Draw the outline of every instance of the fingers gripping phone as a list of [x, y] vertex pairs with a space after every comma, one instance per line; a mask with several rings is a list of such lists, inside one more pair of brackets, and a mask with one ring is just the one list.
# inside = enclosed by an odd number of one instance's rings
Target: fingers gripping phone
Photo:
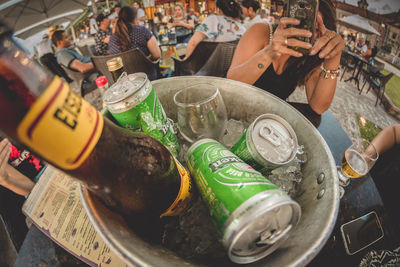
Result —
[[[313, 44], [315, 36], [314, 35], [316, 24], [317, 13], [319, 8], [319, 0], [288, 0], [287, 15], [289, 17], [295, 18], [300, 21], [300, 25], [289, 25], [289, 27], [293, 27], [310, 31], [313, 35], [310, 37], [296, 37], [296, 39]], [[289, 47], [305, 55], [309, 54], [310, 50], [311, 49], [307, 49], [298, 47]]]
[[381, 239], [384, 235], [382, 227], [377, 214], [373, 211], [356, 219], [346, 223], [341, 226], [341, 231], [347, 255], [352, 255], [358, 252]]

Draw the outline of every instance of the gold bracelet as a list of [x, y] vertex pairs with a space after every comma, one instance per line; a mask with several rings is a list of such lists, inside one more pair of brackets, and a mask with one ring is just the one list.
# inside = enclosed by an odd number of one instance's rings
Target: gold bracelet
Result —
[[330, 78], [329, 77], [329, 75], [331, 79], [333, 79], [337, 78], [340, 74], [340, 67], [336, 70], [329, 70], [324, 68], [323, 64], [321, 64], [320, 67], [321, 70], [324, 75], [323, 77], [326, 79]]

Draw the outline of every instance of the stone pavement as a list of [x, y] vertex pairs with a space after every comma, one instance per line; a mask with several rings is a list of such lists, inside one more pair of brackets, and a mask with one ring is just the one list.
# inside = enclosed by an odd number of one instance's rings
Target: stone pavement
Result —
[[[376, 95], [372, 89], [366, 95], [366, 87], [360, 96], [354, 82], [343, 82], [350, 76], [346, 72], [341, 82], [339, 79], [336, 90], [335, 96], [329, 109], [341, 125], [349, 137], [353, 140], [359, 139], [360, 135], [357, 119], [357, 114], [364, 117], [382, 129], [393, 124], [399, 124], [400, 121], [385, 112], [383, 106], [379, 104], [375, 107]], [[305, 94], [305, 90], [301, 88], [297, 88], [295, 92], [289, 97], [290, 101], [307, 103]]]

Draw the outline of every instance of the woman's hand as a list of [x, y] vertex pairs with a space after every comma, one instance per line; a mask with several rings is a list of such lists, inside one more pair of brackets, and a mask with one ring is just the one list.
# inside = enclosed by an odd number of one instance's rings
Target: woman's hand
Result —
[[278, 26], [274, 34], [271, 42], [265, 49], [268, 53], [271, 59], [273, 60], [279, 57], [284, 54], [287, 54], [296, 57], [302, 57], [303, 54], [292, 49], [287, 46], [295, 47], [299, 47], [309, 49], [313, 46], [310, 43], [304, 42], [292, 37], [311, 37], [312, 33], [308, 30], [300, 29], [292, 27], [286, 27], [289, 25], [299, 25], [300, 21], [294, 18], [289, 18], [285, 17], [281, 18]]
[[171, 24], [175, 27], [180, 26], [184, 26], [181, 24], [184, 24], [180, 21], [175, 21]]
[[10, 142], [5, 137], [0, 143], [0, 184], [2, 184], [7, 181], [8, 175], [6, 169], [6, 165], [7, 167], [9, 157], [11, 152], [10, 149]]
[[325, 26], [321, 14], [317, 14], [317, 27], [320, 34], [319, 38], [318, 38], [315, 43], [310, 53], [311, 57], [319, 52], [319, 58], [330, 59], [337, 56], [341, 54], [345, 46], [345, 41], [341, 37], [341, 36], [334, 31], [328, 30]]

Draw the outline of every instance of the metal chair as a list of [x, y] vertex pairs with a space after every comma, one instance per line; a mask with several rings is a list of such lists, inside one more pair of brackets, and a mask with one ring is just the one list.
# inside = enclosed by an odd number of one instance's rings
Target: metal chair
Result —
[[96, 69], [104, 75], [105, 75], [110, 86], [113, 82], [113, 80], [111, 72], [109, 72], [106, 62], [111, 59], [117, 57], [121, 57], [124, 66], [124, 70], [129, 74], [140, 72], [145, 72], [151, 81], [157, 79], [157, 71], [159, 60], [152, 61], [144, 55], [142, 51], [138, 49], [132, 49], [119, 54], [103, 56], [92, 56], [91, 58], [94, 65]]
[[[201, 41], [196, 47], [191, 55], [185, 60], [173, 56], [175, 71], [175, 76], [179, 76], [194, 75], [202, 68], [207, 61], [210, 56], [221, 42]], [[229, 43], [237, 43], [237, 40], [232, 42], [226, 42]]]
[[379, 72], [384, 69], [385, 65], [385, 64], [378, 61], [372, 60], [371, 61], [370, 59], [369, 64], [364, 64], [364, 65], [361, 71], [362, 75], [364, 79], [364, 83], [360, 91], [359, 90], [359, 94], [361, 94], [366, 84], [367, 83], [371, 84], [371, 77], [374, 78], [381, 78], [384, 76]]
[[352, 75], [354, 76], [356, 70], [357, 64], [357, 59], [353, 56], [344, 52], [343, 59], [341, 59], [344, 69], [343, 67], [342, 75], [340, 79], [341, 80], [342, 80], [345, 72], [348, 71], [353, 71]]
[[237, 44], [227, 43], [220, 43], [212, 54], [204, 65], [195, 75], [198, 76], [207, 76], [222, 77], [226, 77], [227, 72], [231, 64], [232, 60]]
[[392, 77], [394, 74], [392, 73], [390, 73], [380, 78], [371, 77], [371, 82], [367, 92], [368, 93], [371, 88], [373, 88], [377, 89], [377, 97], [375, 105], [376, 106], [378, 102], [379, 97], [380, 99], [380, 104], [382, 103], [382, 99], [385, 91], [386, 85]]

